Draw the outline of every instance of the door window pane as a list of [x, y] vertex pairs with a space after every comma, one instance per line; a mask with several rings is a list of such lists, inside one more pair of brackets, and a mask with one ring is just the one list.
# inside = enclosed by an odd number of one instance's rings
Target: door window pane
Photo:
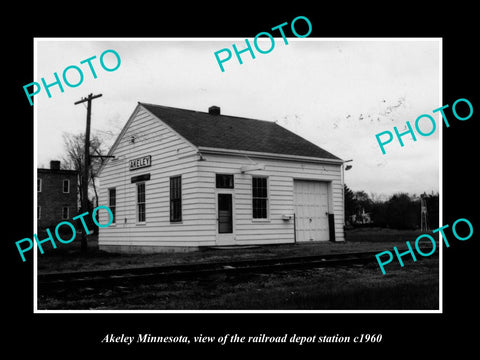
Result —
[[232, 218], [232, 194], [218, 194], [218, 213], [219, 233], [232, 233], [233, 229]]

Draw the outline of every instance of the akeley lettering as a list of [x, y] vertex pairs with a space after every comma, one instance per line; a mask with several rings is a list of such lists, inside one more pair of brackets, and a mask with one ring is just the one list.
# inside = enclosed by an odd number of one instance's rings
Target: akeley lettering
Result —
[[130, 170], [134, 170], [151, 166], [151, 155], [150, 155], [142, 157], [131, 160], [130, 161]]
[[[405, 131], [399, 132], [397, 127], [392, 128], [402, 148], [404, 144], [402, 137], [406, 136], [410, 136], [413, 141], [418, 141], [414, 131], [414, 128], [419, 135], [425, 137], [432, 135], [436, 130], [437, 125], [436, 125], [435, 120], [430, 114], [422, 114], [416, 118], [413, 128], [409, 121], [406, 121]], [[464, 98], [460, 98], [453, 103], [451, 110], [455, 118], [462, 121], [468, 120], [473, 114], [473, 106], [471, 102]], [[384, 156], [386, 154], [385, 145], [391, 143], [394, 139], [393, 132], [386, 130], [375, 135], [377, 141]], [[444, 110], [450, 106], [448, 104], [432, 111], [432, 113], [440, 112], [446, 127], [451, 127]], [[458, 108], [464, 108], [460, 111], [462, 115], [459, 115]]]
[[[55, 235], [58, 241], [65, 244], [72, 242], [76, 237], [76, 233], [75, 226], [71, 223], [67, 221], [61, 221], [55, 228]], [[113, 221], [113, 214], [111, 210], [106, 206], [101, 205], [95, 208], [92, 213], [92, 219], [94, 223], [98, 226], [102, 228], [108, 227]], [[23, 262], [26, 261], [24, 253], [30, 251], [33, 247], [33, 240], [29, 238], [25, 238], [20, 240], [15, 243]], [[42, 244], [46, 242], [51, 242], [53, 248], [58, 248], [55, 242], [49, 227], [46, 230], [48, 237], [42, 240], [39, 240], [37, 234], [33, 235], [41, 254], [45, 254], [42, 245]], [[97, 220], [95, 216], [99, 209], [105, 209], [109, 214], [110, 219], [108, 223], [104, 224], [100, 224]], [[62, 226], [66, 226], [70, 228], [72, 232], [71, 238], [66, 240], [61, 237], [59, 231]], [[72, 220], [80, 219], [86, 233], [89, 234], [90, 232], [84, 219], [85, 216], [89, 214], [88, 210], [87, 212], [83, 213], [72, 218]], [[27, 247], [22, 248], [21, 243], [28, 243]]]
[[[42, 89], [42, 85], [49, 98], [53, 97], [49, 89], [57, 85], [60, 92], [64, 93], [64, 88], [61, 80], [56, 71], [53, 75], [54, 80], [45, 80], [44, 76], [41, 79], [41, 84], [37, 82], [32, 82], [23, 86], [25, 92], [30, 105], [33, 105], [32, 97], [40, 93]], [[83, 82], [84, 78], [84, 73], [80, 67], [76, 65], [70, 65], [65, 68], [62, 73], [62, 78], [65, 85], [72, 88], [80, 86]], [[112, 72], [116, 70], [120, 67], [121, 61], [120, 55], [114, 50], [109, 49], [102, 52], [99, 58], [100, 65], [102, 69], [108, 72]], [[81, 61], [80, 62], [81, 65], [86, 64], [83, 68], [89, 69], [93, 79], [97, 79], [97, 72], [94, 65], [96, 61], [97, 56], [95, 55]], [[112, 58], [112, 54], [114, 56], [116, 64], [112, 66], [107, 66], [105, 62], [105, 56]], [[33, 92], [30, 93], [28, 88], [33, 86]]]
[[[268, 32], [259, 32], [253, 40], [253, 45], [257, 52], [261, 54], [268, 54], [275, 48], [275, 41], [272, 35]], [[290, 27], [293, 34], [299, 38], [304, 38], [310, 35], [312, 29], [312, 25], [309, 19], [304, 16], [298, 16], [292, 20]], [[214, 54], [221, 71], [225, 71], [223, 64], [232, 58], [232, 52], [229, 48], [224, 48], [213, 53]], [[238, 49], [236, 44], [232, 44], [233, 50], [240, 65], [243, 64], [241, 54], [248, 52], [253, 60], [255, 57], [255, 53], [249, 40], [245, 38], [246, 47], [241, 50]], [[286, 37], [283, 29], [289, 22], [285, 22], [270, 29], [274, 31], [278, 30], [282, 37], [285, 45], [288, 45], [288, 41]], [[300, 20], [308, 25], [308, 29], [304, 34], [299, 34], [296, 23]], [[266, 47], [263, 48], [259, 46], [258, 41], [261, 36], [269, 38], [270, 44], [268, 48]], [[221, 58], [220, 55], [221, 53], [224, 53]]]

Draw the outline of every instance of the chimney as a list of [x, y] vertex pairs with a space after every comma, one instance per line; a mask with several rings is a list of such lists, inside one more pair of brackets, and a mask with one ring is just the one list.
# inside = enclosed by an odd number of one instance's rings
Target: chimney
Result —
[[220, 107], [216, 106], [210, 106], [208, 110], [209, 114], [214, 115], [220, 115]]
[[56, 160], [51, 160], [50, 163], [50, 169], [53, 170], [60, 170], [60, 161]]

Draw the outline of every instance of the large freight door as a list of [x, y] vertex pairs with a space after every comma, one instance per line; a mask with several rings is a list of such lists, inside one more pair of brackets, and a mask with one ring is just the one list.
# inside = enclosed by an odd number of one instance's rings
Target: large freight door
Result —
[[294, 204], [296, 224], [296, 239], [298, 242], [311, 241], [329, 241], [328, 203], [328, 182], [312, 181], [294, 180]]

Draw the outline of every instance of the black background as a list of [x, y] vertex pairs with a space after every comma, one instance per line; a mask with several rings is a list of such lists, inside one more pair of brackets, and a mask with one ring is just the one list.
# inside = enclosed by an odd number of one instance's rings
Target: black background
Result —
[[[189, 350], [195, 356], [233, 353], [265, 351], [298, 356], [307, 351], [319, 358], [332, 354], [338, 357], [347, 351], [374, 357], [436, 355], [450, 349], [461, 356], [474, 348], [477, 324], [473, 317], [478, 305], [475, 293], [477, 281], [476, 260], [478, 252], [478, 211], [474, 211], [478, 196], [476, 129], [479, 120], [477, 39], [473, 30], [478, 30], [477, 10], [470, 4], [457, 2], [426, 5], [385, 2], [380, 5], [367, 5], [362, 2], [332, 4], [315, 2], [302, 8], [298, 3], [278, 3], [274, 6], [240, 2], [215, 5], [181, 3], [181, 10], [164, 3], [123, 3], [110, 3], [104, 10], [92, 3], [64, 4], [60, 7], [34, 4], [18, 10], [14, 4], [5, 16], [2, 26], [4, 38], [3, 75], [8, 80], [3, 92], [3, 155], [3, 212], [2, 271], [5, 288], [2, 292], [4, 319], [3, 351], [14, 350], [12, 355], [27, 354], [44, 357], [98, 356], [99, 352], [117, 355], [133, 356], [139, 351], [156, 358], [177, 357]], [[450, 248], [444, 250], [444, 314], [95, 314], [33, 314], [33, 257], [22, 263], [15, 246], [15, 240], [33, 236], [33, 114], [22, 88], [33, 80], [33, 37], [234, 37], [249, 38], [300, 15], [308, 17], [314, 27], [310, 37], [443, 37], [443, 104], [451, 104], [459, 98], [467, 98], [473, 104], [474, 114], [468, 121], [457, 121], [450, 115], [450, 128], [443, 128], [443, 200], [444, 224], [451, 224], [459, 218], [468, 218], [474, 225], [474, 236], [465, 242], [453, 240]], [[121, 344], [100, 344], [106, 333], [125, 334], [151, 333], [155, 335], [203, 335], [218, 336], [237, 332], [240, 336], [296, 334], [309, 336], [315, 334], [355, 336], [361, 333], [383, 334], [383, 341], [379, 344], [316, 344], [303, 346], [284, 344], [195, 345], [135, 344], [129, 347]]]

